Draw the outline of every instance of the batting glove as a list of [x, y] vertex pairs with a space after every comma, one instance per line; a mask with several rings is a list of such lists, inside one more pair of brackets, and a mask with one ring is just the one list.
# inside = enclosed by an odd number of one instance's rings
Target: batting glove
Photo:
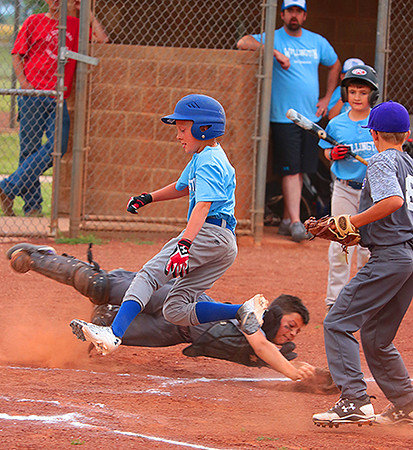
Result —
[[345, 157], [350, 150], [350, 147], [345, 145], [341, 145], [341, 144], [334, 147], [330, 150], [330, 159], [333, 160], [339, 160], [345, 158]]
[[167, 263], [165, 267], [165, 273], [167, 276], [170, 272], [174, 278], [180, 276], [182, 277], [189, 272], [189, 265], [188, 261], [189, 257], [189, 249], [192, 243], [189, 239], [181, 239], [177, 244]]
[[148, 204], [152, 202], [152, 198], [151, 194], [147, 193], [142, 193], [142, 194], [138, 196], [134, 196], [130, 197], [130, 198], [127, 205], [127, 211], [133, 214], [137, 214], [139, 209]]

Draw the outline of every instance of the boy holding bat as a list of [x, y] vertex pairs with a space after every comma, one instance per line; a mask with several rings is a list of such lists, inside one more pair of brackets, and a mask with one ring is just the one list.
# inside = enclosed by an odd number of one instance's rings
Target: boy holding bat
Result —
[[[319, 146], [324, 149], [325, 157], [332, 162], [331, 170], [334, 181], [331, 203], [331, 215], [336, 216], [342, 214], [356, 214], [359, 206], [362, 184], [366, 171], [366, 166], [349, 154], [349, 152], [367, 159], [377, 153], [371, 136], [368, 130], [362, 127], [367, 125], [370, 109], [376, 102], [379, 94], [377, 77], [374, 69], [365, 65], [358, 65], [351, 68], [345, 75], [341, 83], [341, 94], [343, 102], [348, 102], [351, 108], [350, 110], [333, 118], [327, 126], [326, 133], [344, 145], [333, 146], [324, 140], [320, 140]], [[347, 254], [343, 252], [340, 244], [336, 242], [331, 242], [328, 253], [329, 261], [329, 269], [326, 300], [327, 311], [332, 307], [339, 293], [349, 280], [350, 275], [351, 259], [356, 247], [350, 247]], [[369, 251], [365, 248], [358, 246], [357, 251], [357, 266], [358, 270], [366, 263], [369, 257]]]

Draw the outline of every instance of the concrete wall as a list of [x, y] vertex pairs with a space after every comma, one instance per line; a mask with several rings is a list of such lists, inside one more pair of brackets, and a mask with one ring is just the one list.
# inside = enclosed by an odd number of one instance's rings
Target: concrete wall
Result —
[[[175, 127], [164, 125], [159, 118], [172, 112], [177, 101], [188, 93], [205, 93], [219, 100], [225, 108], [227, 117], [227, 127], [225, 135], [220, 141], [237, 173], [237, 216], [240, 222], [250, 222], [253, 198], [255, 147], [254, 135], [257, 85], [256, 70], [257, 54], [252, 52], [241, 52], [233, 50], [182, 49], [167, 47], [146, 47], [108, 44], [95, 47], [95, 55], [101, 61], [91, 75], [90, 96], [88, 114], [83, 215], [131, 216], [125, 212], [126, 202], [130, 195], [153, 190], [176, 180], [189, 159], [175, 139]], [[141, 214], [157, 218], [186, 218], [187, 198], [172, 203], [164, 202], [153, 205]], [[63, 160], [62, 207], [66, 213], [69, 207], [71, 159], [70, 155]]]

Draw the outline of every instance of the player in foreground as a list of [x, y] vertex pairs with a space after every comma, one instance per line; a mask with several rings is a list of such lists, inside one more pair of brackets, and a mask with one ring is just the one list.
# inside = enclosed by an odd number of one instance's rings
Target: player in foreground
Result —
[[[297, 357], [293, 341], [298, 333], [309, 323], [309, 312], [298, 297], [283, 294], [273, 301], [264, 315], [262, 327], [250, 335], [243, 335], [236, 320], [229, 320], [192, 326], [181, 326], [170, 323], [162, 316], [162, 306], [174, 282], [170, 281], [153, 294], [144, 311], [135, 317], [124, 336], [121, 344], [130, 346], [163, 347], [185, 343], [193, 343], [182, 351], [187, 356], [204, 356], [222, 359], [249, 366], [259, 367], [268, 366], [293, 380], [317, 378], [318, 382], [313, 381], [312, 388], [327, 393], [335, 390], [328, 373], [322, 380], [314, 376], [315, 368], [303, 362], [293, 364], [289, 362]], [[90, 299], [95, 306], [92, 316], [92, 323], [99, 325], [109, 326], [118, 312], [123, 296], [137, 273], [119, 269], [108, 272], [101, 269], [93, 260], [90, 251], [87, 263], [68, 255], [57, 255], [52, 247], [20, 243], [10, 248], [7, 253], [12, 268], [19, 273], [24, 273], [30, 270], [37, 272], [49, 278], [73, 287], [79, 292]], [[216, 302], [210, 297], [202, 292], [197, 301]], [[317, 369], [317, 375], [322, 374], [322, 369]]]
[[[329, 367], [334, 381], [341, 391], [341, 397], [329, 411], [313, 415], [315, 425], [336, 426], [342, 423], [354, 423], [361, 424], [374, 422], [385, 425], [404, 423], [413, 424], [413, 386], [401, 356], [392, 342], [412, 299], [413, 281], [413, 159], [401, 149], [410, 132], [409, 114], [403, 106], [395, 102], [385, 102], [374, 107], [371, 111], [367, 127], [371, 132], [376, 147], [379, 153], [370, 158], [360, 202], [359, 213], [349, 218], [352, 226], [359, 229], [362, 245], [368, 247], [371, 253], [369, 261], [343, 289], [324, 321], [325, 346]], [[385, 411], [376, 416], [370, 399], [366, 392], [366, 383], [361, 369], [358, 340], [353, 335], [359, 330], [365, 357], [373, 377], [391, 404]], [[311, 234], [316, 235], [316, 230], [309, 227]]]
[[133, 280], [123, 299], [122, 304], [111, 326], [104, 327], [78, 320], [72, 321], [71, 325], [79, 338], [88, 340], [103, 354], [108, 354], [118, 347], [127, 329], [136, 316], [144, 310], [153, 293], [173, 278], [177, 278], [164, 302], [163, 315], [169, 322], [183, 326], [195, 325], [221, 320], [240, 318], [242, 331], [249, 333], [249, 321], [262, 322], [262, 315], [268, 303], [262, 295], [257, 295], [243, 305], [224, 304], [201, 301], [195, 302], [200, 294], [211, 287], [233, 263], [237, 253], [235, 232], [236, 220], [234, 216], [235, 198], [235, 172], [217, 139], [224, 134], [226, 121], [224, 109], [219, 102], [207, 95], [187, 95], [176, 104], [174, 113], [161, 119], [166, 124], [176, 126], [176, 137], [183, 149], [191, 158], [178, 180], [158, 190], [130, 198], [127, 207], [128, 211], [135, 214], [148, 203], [189, 197], [188, 221], [185, 229], [175, 238], [166, 243], [162, 250], [143, 266]]

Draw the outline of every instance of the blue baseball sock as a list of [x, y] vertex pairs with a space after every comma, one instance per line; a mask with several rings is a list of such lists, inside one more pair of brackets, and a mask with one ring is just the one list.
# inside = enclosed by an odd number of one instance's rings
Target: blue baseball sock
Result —
[[126, 331], [129, 326], [134, 319], [141, 311], [141, 307], [139, 303], [132, 300], [127, 301], [123, 302], [113, 322], [111, 327], [113, 332], [117, 337], [122, 338]]
[[235, 319], [236, 314], [241, 305], [225, 304], [222, 303], [204, 302], [201, 301], [196, 303], [195, 309], [198, 320], [201, 324], [204, 323], [222, 320]]

